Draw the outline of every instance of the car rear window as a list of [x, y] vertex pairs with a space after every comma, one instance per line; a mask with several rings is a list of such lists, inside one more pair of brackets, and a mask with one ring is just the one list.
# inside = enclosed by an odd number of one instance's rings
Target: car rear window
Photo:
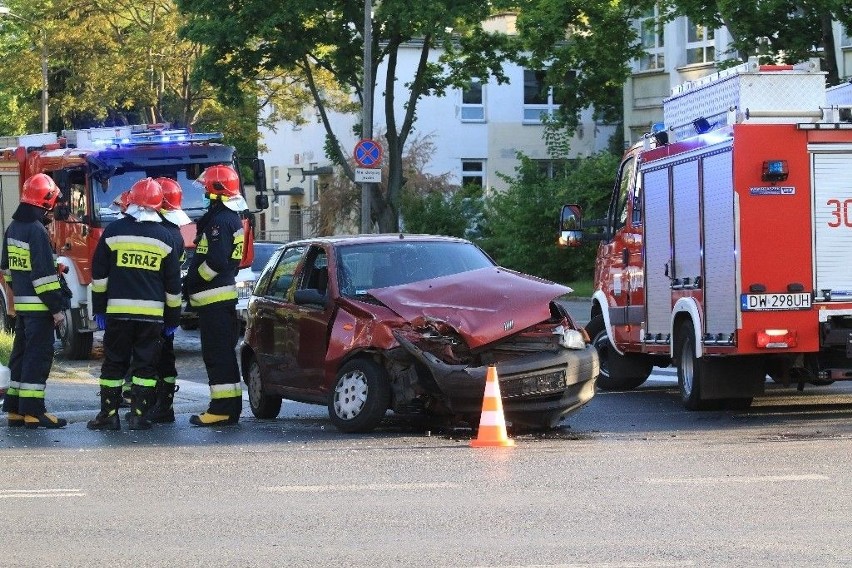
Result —
[[494, 266], [493, 261], [480, 249], [471, 243], [430, 241], [418, 242], [406, 241], [404, 242], [357, 244], [338, 248], [339, 278], [339, 288], [343, 295], [361, 295], [374, 288], [403, 285], [413, 282], [431, 279]]

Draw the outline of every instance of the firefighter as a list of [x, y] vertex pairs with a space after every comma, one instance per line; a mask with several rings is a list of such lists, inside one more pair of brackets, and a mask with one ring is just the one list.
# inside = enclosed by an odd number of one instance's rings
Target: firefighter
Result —
[[216, 426], [237, 423], [241, 412], [242, 394], [235, 347], [239, 335], [236, 312], [237, 295], [235, 277], [243, 253], [244, 233], [239, 213], [248, 207], [241, 194], [239, 176], [232, 167], [217, 164], [206, 169], [197, 180], [205, 189], [205, 196], [209, 201], [208, 209], [197, 225], [196, 250], [186, 276], [184, 285], [190, 304], [198, 313], [203, 358], [208, 375], [211, 397], [208, 409], [203, 414], [191, 416], [190, 423], [199, 426]]
[[144, 416], [155, 396], [156, 370], [164, 330], [173, 333], [180, 316], [180, 268], [178, 255], [174, 248], [172, 235], [162, 224], [158, 213], [163, 197], [162, 187], [150, 177], [135, 182], [130, 190], [126, 215], [106, 227], [96, 247], [92, 265], [92, 299], [94, 318], [103, 330], [104, 359], [100, 380], [101, 412], [86, 424], [91, 430], [120, 430], [119, 408], [124, 378], [133, 360], [131, 408], [128, 424], [130, 430], [150, 429], [152, 424]]
[[60, 194], [59, 188], [48, 175], [40, 173], [28, 178], [23, 185], [21, 200], [5, 233], [0, 263], [6, 280], [11, 285], [17, 314], [13, 344], [10, 359], [11, 381], [3, 405], [10, 426], [61, 428], [67, 424], [66, 420], [45, 412], [45, 386], [52, 365], [53, 355], [54, 329], [64, 323], [64, 300], [49, 238], [45, 225], [50, 222], [51, 213]]
[[[176, 383], [177, 373], [175, 364], [174, 343], [174, 330], [164, 329], [162, 349], [157, 367], [156, 401], [145, 416], [149, 421], [156, 423], [170, 423], [175, 421], [173, 406], [173, 400], [177, 387]], [[163, 219], [163, 226], [168, 229], [172, 236], [173, 245], [182, 265], [185, 260], [184, 242], [180, 227], [188, 224], [192, 221], [182, 209], [182, 190], [180, 184], [172, 178], [161, 177], [155, 179], [161, 186], [163, 190], [163, 198], [160, 214]]]

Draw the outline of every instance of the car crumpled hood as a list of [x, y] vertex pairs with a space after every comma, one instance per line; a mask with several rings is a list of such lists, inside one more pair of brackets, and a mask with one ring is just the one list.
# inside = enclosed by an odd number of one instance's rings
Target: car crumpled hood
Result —
[[370, 294], [407, 321], [416, 326], [425, 324], [429, 320], [439, 320], [455, 329], [464, 339], [470, 348], [476, 348], [493, 342], [550, 318], [550, 301], [572, 291], [570, 288], [496, 267], [476, 270], [399, 286], [369, 290]]

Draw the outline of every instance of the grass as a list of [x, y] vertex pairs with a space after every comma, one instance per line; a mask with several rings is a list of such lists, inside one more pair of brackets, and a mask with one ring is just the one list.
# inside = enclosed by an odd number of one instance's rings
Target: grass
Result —
[[571, 296], [581, 298], [590, 298], [594, 291], [594, 281], [590, 279], [588, 280], [583, 280], [567, 283], [564, 285], [568, 286], [574, 290]]
[[9, 333], [5, 332], [0, 332], [0, 365], [8, 366], [13, 340], [13, 335]]

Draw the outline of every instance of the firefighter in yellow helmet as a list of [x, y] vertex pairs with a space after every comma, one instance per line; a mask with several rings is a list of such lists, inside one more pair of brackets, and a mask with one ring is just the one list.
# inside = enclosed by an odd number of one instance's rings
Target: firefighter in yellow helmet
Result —
[[17, 313], [14, 338], [9, 364], [11, 375], [10, 385], [3, 403], [9, 426], [61, 428], [68, 422], [45, 411], [45, 386], [52, 365], [53, 355], [54, 328], [63, 323], [65, 302], [55, 264], [50, 241], [45, 224], [60, 195], [60, 190], [48, 175], [39, 173], [29, 178], [24, 183], [20, 202], [5, 233], [0, 263], [6, 280], [11, 286]]
[[202, 184], [210, 203], [207, 211], [197, 224], [196, 250], [186, 276], [184, 285], [191, 306], [197, 310], [203, 358], [209, 379], [211, 402], [206, 412], [191, 416], [190, 423], [199, 426], [214, 426], [237, 423], [241, 412], [242, 396], [239, 370], [235, 350], [238, 337], [238, 328], [236, 312], [237, 295], [235, 277], [243, 254], [244, 234], [239, 212], [248, 208], [240, 192], [240, 181], [237, 172], [229, 166], [217, 165], [206, 169], [197, 181]]
[[118, 412], [124, 378], [133, 362], [131, 405], [128, 426], [131, 430], [150, 429], [152, 423], [144, 417], [155, 397], [156, 367], [160, 353], [163, 331], [174, 333], [180, 317], [180, 274], [179, 253], [174, 249], [172, 234], [162, 226], [159, 211], [163, 197], [162, 187], [150, 177], [135, 182], [130, 190], [125, 216], [108, 224], [96, 247], [92, 265], [92, 300], [94, 317], [100, 328], [105, 329], [103, 341], [104, 355], [100, 380], [101, 411], [86, 426], [93, 430], [117, 430], [121, 428]]

